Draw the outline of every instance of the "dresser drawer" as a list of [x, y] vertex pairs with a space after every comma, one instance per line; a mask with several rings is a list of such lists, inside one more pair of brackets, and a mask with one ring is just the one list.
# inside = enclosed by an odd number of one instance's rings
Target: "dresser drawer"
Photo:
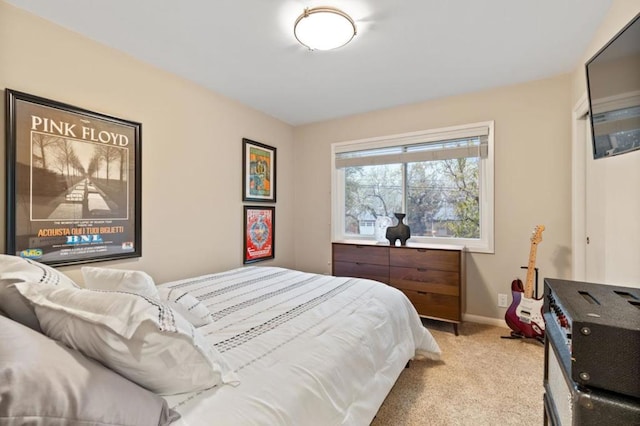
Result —
[[333, 275], [337, 276], [356, 277], [364, 278], [374, 280], [388, 284], [389, 282], [389, 270], [388, 266], [363, 263], [350, 262], [334, 261], [333, 266]]
[[418, 266], [437, 270], [458, 272], [460, 269], [460, 252], [451, 250], [422, 249], [408, 248], [393, 248], [389, 254], [389, 262], [391, 266], [412, 267]]
[[458, 272], [435, 270], [418, 267], [411, 268], [391, 266], [389, 281], [392, 286], [402, 289], [456, 296], [460, 296], [460, 276]]
[[389, 248], [385, 247], [361, 245], [345, 244], [333, 244], [333, 262], [345, 262], [364, 263], [384, 266], [388, 268], [389, 262]]
[[405, 294], [421, 316], [442, 320], [454, 323], [454, 330], [457, 336], [457, 324], [461, 321], [464, 292], [464, 250], [452, 248], [403, 247], [360, 244], [353, 244], [346, 242], [334, 242], [332, 246], [332, 275], [370, 279], [391, 285]]
[[460, 300], [458, 297], [411, 290], [400, 289], [409, 299], [416, 309], [419, 315], [454, 321], [461, 321], [460, 308]]

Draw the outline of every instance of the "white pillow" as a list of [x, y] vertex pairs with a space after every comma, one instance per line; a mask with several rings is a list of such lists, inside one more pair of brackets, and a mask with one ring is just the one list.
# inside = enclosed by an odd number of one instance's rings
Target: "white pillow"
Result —
[[141, 387], [99, 363], [60, 343], [7, 318], [0, 317], [0, 377], [0, 425], [7, 426], [27, 425], [70, 426], [167, 426], [180, 415], [169, 408], [165, 399]]
[[49, 266], [33, 260], [11, 255], [0, 254], [0, 280], [14, 280], [25, 281], [55, 286], [78, 287], [74, 281], [59, 271]]
[[183, 290], [166, 287], [160, 287], [158, 290], [161, 301], [169, 304], [174, 310], [180, 314], [187, 320], [196, 327], [200, 327], [211, 323], [212, 319], [211, 314], [207, 307], [203, 304], [193, 295]]
[[155, 284], [152, 278], [146, 273], [142, 271], [130, 270], [122, 270], [106, 268], [90, 267], [82, 267], [81, 269], [86, 287], [90, 289], [113, 291], [121, 291], [140, 294], [141, 295], [159, 300], [158, 292]]
[[64, 274], [49, 266], [32, 260], [16, 256], [0, 254], [0, 310], [4, 311], [8, 317], [39, 332], [41, 329], [33, 309], [15, 288], [13, 284], [21, 282], [29, 282], [35, 285], [58, 287], [77, 287], [74, 281]]
[[156, 393], [167, 395], [201, 390], [225, 383], [237, 384], [237, 377], [229, 368], [219, 352], [192, 325], [166, 305], [146, 297], [131, 293], [69, 288], [35, 287], [26, 283], [19, 283], [15, 287], [35, 305], [35, 311], [44, 333], [54, 339], [58, 340], [98, 361], [127, 378]]

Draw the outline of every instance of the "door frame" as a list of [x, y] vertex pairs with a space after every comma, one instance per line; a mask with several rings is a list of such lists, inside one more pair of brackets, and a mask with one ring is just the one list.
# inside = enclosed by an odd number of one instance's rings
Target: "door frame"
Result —
[[586, 142], [588, 138], [587, 131], [588, 127], [584, 121], [588, 119], [589, 107], [587, 93], [585, 92], [574, 106], [572, 113], [572, 232], [572, 279], [582, 281], [586, 280], [586, 240], [587, 236], [586, 221], [586, 165], [588, 148]]

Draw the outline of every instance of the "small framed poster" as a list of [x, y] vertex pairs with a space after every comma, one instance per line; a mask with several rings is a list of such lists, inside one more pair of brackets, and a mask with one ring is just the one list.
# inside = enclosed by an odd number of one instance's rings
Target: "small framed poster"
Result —
[[275, 207], [249, 206], [244, 206], [244, 248], [243, 263], [247, 264], [274, 258], [275, 254]]
[[8, 254], [29, 258], [51, 265], [73, 264], [141, 256], [141, 124], [90, 111], [59, 102], [12, 90], [6, 88], [6, 167], [7, 173], [6, 250]]
[[262, 202], [276, 202], [276, 148], [244, 138], [243, 143], [243, 201]]

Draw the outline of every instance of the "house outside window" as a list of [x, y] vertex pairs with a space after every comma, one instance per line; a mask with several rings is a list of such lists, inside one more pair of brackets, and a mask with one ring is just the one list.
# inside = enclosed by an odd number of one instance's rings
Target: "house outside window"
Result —
[[375, 240], [375, 224], [384, 217], [393, 218], [393, 224], [397, 223], [393, 213], [406, 213], [405, 223], [411, 228], [411, 242], [435, 245], [463, 245], [472, 251], [493, 253], [493, 121], [371, 139], [332, 144], [333, 183], [332, 202], [333, 239], [337, 241], [352, 240]]

